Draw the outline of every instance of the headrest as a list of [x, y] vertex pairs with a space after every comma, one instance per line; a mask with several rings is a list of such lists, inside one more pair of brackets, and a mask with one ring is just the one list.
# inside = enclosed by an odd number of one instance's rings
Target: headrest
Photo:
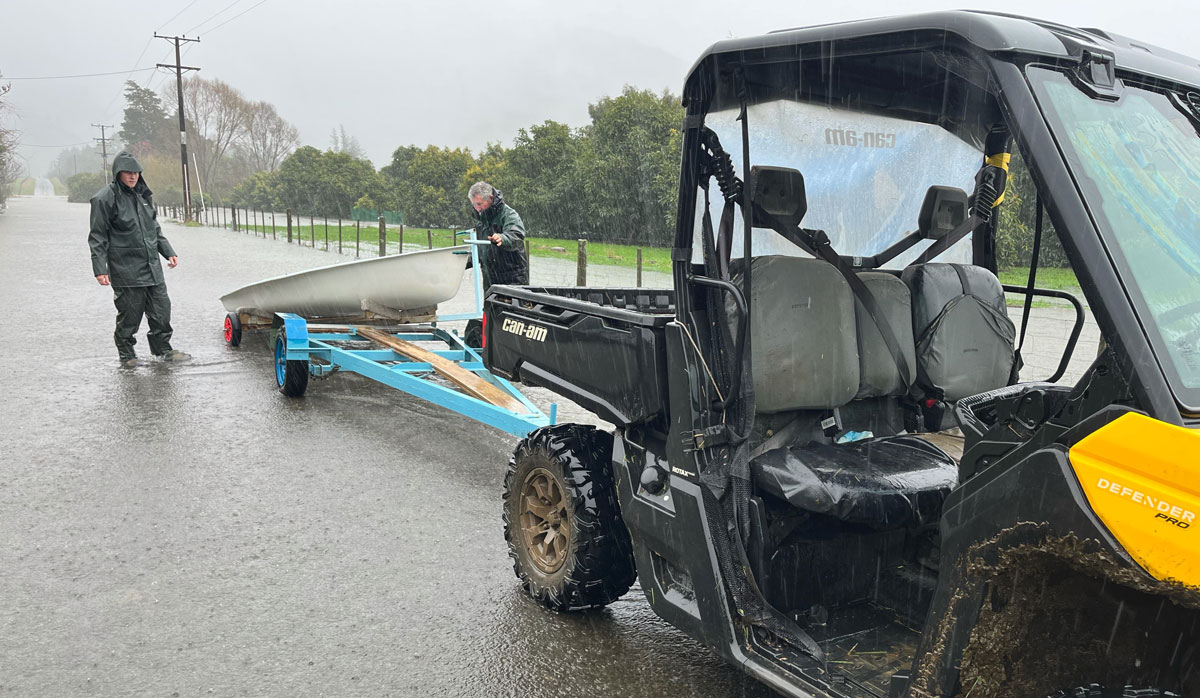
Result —
[[940, 239], [953, 230], [967, 218], [968, 202], [968, 194], [960, 188], [934, 185], [929, 188], [922, 204], [918, 221], [918, 230], [924, 238], [932, 240]]

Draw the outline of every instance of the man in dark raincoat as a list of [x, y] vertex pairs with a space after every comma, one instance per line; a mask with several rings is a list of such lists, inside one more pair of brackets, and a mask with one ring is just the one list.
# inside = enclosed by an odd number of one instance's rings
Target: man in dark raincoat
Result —
[[[525, 256], [523, 223], [518, 213], [504, 202], [501, 191], [485, 182], [476, 182], [469, 190], [469, 199], [476, 215], [476, 239], [489, 241], [494, 244], [481, 248], [480, 253], [484, 290], [495, 284], [529, 285], [528, 267]], [[478, 320], [470, 320], [466, 332], [467, 343], [475, 348], [481, 345], [481, 325]]]
[[174, 361], [186, 359], [188, 355], [171, 347], [170, 305], [159, 255], [168, 260], [168, 267], [175, 268], [179, 257], [162, 233], [152, 201], [152, 193], [141, 176], [142, 168], [134, 156], [122, 151], [115, 159], [112, 168], [114, 181], [96, 193], [90, 200], [91, 210], [89, 241], [94, 276], [101, 286], [112, 286], [117, 314], [114, 338], [122, 366], [131, 367], [137, 364], [135, 335], [145, 314], [149, 328], [147, 338], [151, 353], [163, 360]]

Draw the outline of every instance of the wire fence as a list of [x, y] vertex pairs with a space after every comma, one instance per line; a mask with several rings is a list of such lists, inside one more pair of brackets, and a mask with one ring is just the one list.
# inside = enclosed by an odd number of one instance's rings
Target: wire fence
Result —
[[[418, 228], [389, 224], [381, 217], [376, 223], [347, 219], [230, 207], [211, 207], [197, 214], [197, 223], [354, 258], [390, 255], [455, 245], [460, 238], [455, 233], [469, 228]], [[531, 284], [552, 287], [575, 286], [670, 288], [674, 281], [668, 269], [647, 269], [644, 260], [644, 248], [636, 248], [636, 263], [633, 267], [595, 262], [587, 241], [554, 240], [546, 250], [551, 256], [529, 256], [530, 243], [525, 246]], [[1032, 306], [1024, 343], [1021, 380], [1046, 380], [1058, 370], [1063, 351], [1074, 331], [1075, 319], [1074, 309], [1067, 301], [1039, 298]], [[1085, 371], [1100, 348], [1100, 334], [1091, 310], [1083, 306], [1084, 320], [1069, 363], [1056, 383], [1073, 385]], [[1009, 316], [1020, 331], [1022, 321], [1024, 294], [1007, 293]], [[182, 209], [159, 206], [161, 216], [182, 220]], [[1083, 297], [1076, 289], [1073, 295]]]
[[[401, 224], [389, 224], [382, 216], [375, 222], [273, 211], [225, 206], [212, 206], [193, 211], [194, 224], [225, 229], [354, 258], [381, 256], [451, 246], [461, 242], [460, 232], [474, 230], [468, 226], [443, 228], [407, 227]], [[537, 253], [530, 256], [531, 240], [527, 239], [524, 249], [532, 283], [547, 286], [601, 286], [671, 288], [672, 281], [667, 262], [647, 258], [652, 248], [635, 248], [629, 261], [610, 253], [599, 257], [590, 252], [587, 240], [555, 240], [544, 246], [545, 256]], [[184, 218], [182, 207], [159, 206], [159, 216], [182, 222]], [[592, 250], [607, 249], [612, 246], [597, 247], [593, 245]]]

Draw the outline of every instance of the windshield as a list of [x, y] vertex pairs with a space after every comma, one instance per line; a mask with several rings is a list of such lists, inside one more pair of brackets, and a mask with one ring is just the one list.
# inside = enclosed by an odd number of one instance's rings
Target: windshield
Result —
[[1178, 400], [1190, 406], [1200, 405], [1200, 139], [1194, 126], [1167, 95], [1127, 86], [1118, 102], [1108, 102], [1089, 98], [1059, 72], [1031, 67], [1027, 72], [1111, 254], [1114, 258]]
[[[804, 175], [808, 212], [801, 225], [826, 231], [838, 253], [866, 256], [876, 254], [917, 228], [918, 213], [930, 185], [954, 186], [969, 191], [983, 158], [982, 151], [936, 125], [787, 100], [777, 100], [748, 107], [748, 120], [751, 164], [796, 168]], [[741, 171], [741, 125], [737, 108], [709, 113], [705, 119]], [[802, 251], [770, 229], [754, 229], [753, 255], [805, 255]], [[971, 262], [971, 241], [969, 236], [939, 256], [939, 261]], [[913, 260], [928, 245], [923, 242], [885, 265], [890, 268], [901, 268]], [[693, 259], [699, 263], [700, 227], [704, 197], [698, 197]], [[714, 184], [712, 210], [714, 221], [720, 214], [721, 200]], [[734, 237], [741, 239], [740, 208], [735, 214]], [[742, 255], [742, 244], [733, 245], [733, 257]]]

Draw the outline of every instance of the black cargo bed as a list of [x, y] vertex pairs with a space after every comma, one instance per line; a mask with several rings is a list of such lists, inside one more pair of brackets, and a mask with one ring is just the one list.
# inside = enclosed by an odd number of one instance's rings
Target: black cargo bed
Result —
[[490, 370], [509, 379], [548, 388], [620, 426], [651, 421], [666, 409], [665, 326], [674, 319], [674, 290], [663, 289], [564, 287], [524, 287], [497, 285], [490, 289], [485, 302], [486, 332], [485, 363]]

